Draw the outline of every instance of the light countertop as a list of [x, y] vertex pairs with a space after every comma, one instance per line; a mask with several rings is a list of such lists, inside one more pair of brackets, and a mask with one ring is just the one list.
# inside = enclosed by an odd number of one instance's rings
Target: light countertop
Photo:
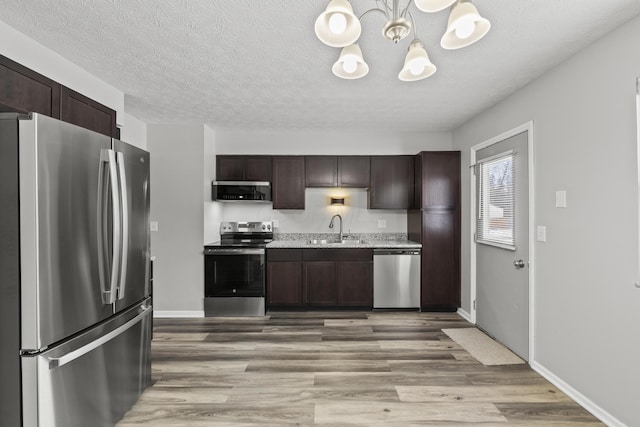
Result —
[[310, 243], [308, 238], [305, 240], [275, 240], [267, 245], [267, 249], [280, 248], [291, 248], [320, 249], [324, 248], [328, 249], [347, 248], [356, 248], [389, 249], [419, 249], [423, 246], [419, 243], [407, 240], [365, 240], [349, 242], [348, 238], [346, 243], [332, 243], [318, 244]]

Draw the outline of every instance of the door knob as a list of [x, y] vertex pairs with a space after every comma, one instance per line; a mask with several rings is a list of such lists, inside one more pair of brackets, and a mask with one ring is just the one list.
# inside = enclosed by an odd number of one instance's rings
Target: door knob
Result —
[[521, 259], [514, 261], [514, 263], [513, 264], [516, 269], [521, 269], [525, 267], [526, 265], [526, 263]]

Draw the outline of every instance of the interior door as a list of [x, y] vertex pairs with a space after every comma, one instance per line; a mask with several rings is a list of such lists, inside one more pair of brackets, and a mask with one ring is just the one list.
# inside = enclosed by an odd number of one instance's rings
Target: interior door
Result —
[[[528, 167], [528, 133], [523, 132], [478, 151], [476, 155], [476, 164], [505, 152], [513, 150], [514, 206], [513, 217], [514, 249], [476, 242], [476, 318], [478, 326], [526, 360], [529, 355], [529, 255], [528, 214], [529, 210]], [[481, 195], [476, 185], [476, 200], [480, 200]], [[476, 167], [476, 180], [482, 179], [478, 174]], [[501, 208], [491, 205], [492, 210]]]
[[126, 266], [124, 280], [119, 290], [118, 300], [116, 302], [116, 310], [119, 311], [139, 301], [150, 294], [150, 250], [149, 209], [150, 197], [149, 178], [150, 174], [149, 153], [143, 150], [118, 140], [114, 140], [114, 150], [123, 155], [118, 160], [124, 168], [124, 185], [123, 198], [126, 192], [127, 219], [126, 254]]

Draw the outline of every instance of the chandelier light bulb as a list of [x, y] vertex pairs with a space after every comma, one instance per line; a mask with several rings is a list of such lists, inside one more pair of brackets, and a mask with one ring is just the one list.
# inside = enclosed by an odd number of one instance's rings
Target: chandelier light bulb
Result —
[[329, 19], [329, 27], [331, 32], [335, 34], [342, 34], [346, 30], [347, 24], [347, 20], [343, 13], [333, 13]]
[[424, 70], [427, 64], [427, 62], [426, 58], [417, 58], [413, 60], [408, 64], [408, 67], [409, 71], [412, 75], [416, 76], [420, 75]]
[[475, 31], [476, 26], [473, 17], [467, 15], [457, 21], [455, 27], [455, 35], [460, 39], [466, 39], [470, 37]]
[[351, 74], [355, 72], [357, 68], [358, 63], [358, 59], [353, 55], [350, 55], [343, 57], [343, 70], [347, 73]]

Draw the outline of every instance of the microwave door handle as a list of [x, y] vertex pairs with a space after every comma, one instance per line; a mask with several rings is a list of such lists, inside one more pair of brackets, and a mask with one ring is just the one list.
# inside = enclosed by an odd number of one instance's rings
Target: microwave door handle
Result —
[[121, 259], [119, 283], [118, 298], [120, 300], [124, 299], [126, 287], [126, 280], [129, 245], [129, 222], [128, 199], [127, 181], [125, 171], [124, 156], [122, 152], [118, 152], [117, 157], [118, 173], [120, 185], [120, 192], [122, 219], [122, 229], [121, 254], [120, 252]]

